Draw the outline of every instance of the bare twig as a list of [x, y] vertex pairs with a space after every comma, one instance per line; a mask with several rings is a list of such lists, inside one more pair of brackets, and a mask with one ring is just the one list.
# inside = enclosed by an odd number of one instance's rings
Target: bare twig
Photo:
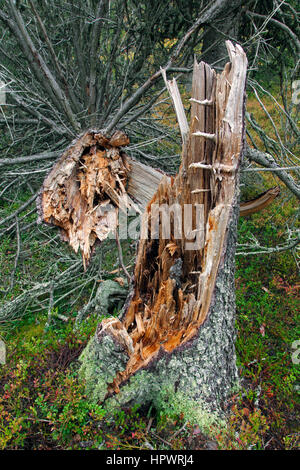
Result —
[[247, 15], [253, 17], [263, 19], [266, 23], [270, 22], [274, 24], [288, 33], [292, 40], [295, 44], [297, 50], [298, 56], [300, 53], [300, 42], [297, 36], [286, 24], [275, 19], [271, 17], [267, 17], [266, 15], [259, 14], [255, 12], [249, 11], [247, 11]]
[[33, 202], [37, 198], [38, 194], [38, 192], [37, 192], [30, 198], [13, 213], [8, 216], [0, 221], [0, 225], [2, 225], [6, 223], [17, 216], [20, 213]]
[[57, 158], [60, 154], [62, 152], [56, 151], [48, 151], [50, 152], [45, 152], [33, 155], [31, 155], [23, 157], [12, 158], [6, 159], [4, 158], [0, 159], [0, 167], [3, 166], [14, 165], [20, 163], [22, 164], [25, 163], [50, 159]]
[[[260, 247], [258, 244], [259, 248], [253, 251], [238, 251], [236, 252], [236, 256], [242, 256], [255, 255], [266, 254], [277, 253], [293, 249], [300, 244], [300, 237], [297, 238], [292, 240], [284, 245], [282, 245], [274, 247]], [[253, 248], [253, 245], [237, 244], [237, 248], [241, 247], [246, 247], [250, 249]]]
[[[199, 17], [179, 42], [169, 58], [166, 64], [162, 69], [168, 71], [173, 65], [175, 61], [179, 56], [184, 46], [196, 30], [202, 25], [212, 21], [228, 7], [228, 0], [216, 0], [211, 3], [201, 12]], [[105, 129], [105, 132], [109, 133], [118, 123], [125, 114], [138, 102], [148, 89], [152, 87], [153, 85], [161, 75], [161, 69], [157, 71], [126, 100], [114, 117], [108, 124]], [[242, 3], [241, 0], [235, 0], [231, 2], [231, 7], [236, 8]]]
[[24, 23], [23, 19], [13, 0], [9, 0], [8, 4], [11, 14], [15, 21], [6, 21], [8, 25], [19, 39], [19, 43], [23, 50], [26, 57], [35, 73], [37, 79], [42, 87], [46, 89], [49, 95], [53, 97], [55, 102], [64, 110], [65, 114], [76, 133], [79, 132], [80, 128], [66, 95], [57, 82], [43, 59], [36, 49]]

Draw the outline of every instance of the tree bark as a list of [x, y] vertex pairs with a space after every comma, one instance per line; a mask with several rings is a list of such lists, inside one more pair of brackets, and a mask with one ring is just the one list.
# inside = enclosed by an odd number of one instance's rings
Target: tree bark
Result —
[[[222, 74], [218, 75], [205, 63], [194, 64], [191, 118], [189, 132], [185, 135], [185, 122], [180, 105], [176, 109], [183, 137], [182, 163], [178, 175], [173, 179], [163, 177], [155, 194], [144, 212], [142, 234], [138, 251], [133, 284], [121, 319], [111, 318], [103, 320], [81, 357], [81, 375], [86, 381], [88, 395], [109, 408], [124, 405], [152, 403], [159, 409], [167, 410], [171, 413], [184, 413], [187, 420], [209, 425], [215, 417], [213, 410], [218, 412], [238, 381], [235, 353], [235, 328], [234, 259], [239, 208], [239, 168], [244, 142], [244, 109], [247, 60], [242, 48], [226, 43], [231, 62], [226, 65]], [[182, 212], [172, 212], [169, 234], [158, 208], [163, 206], [181, 208]], [[183, 230], [185, 219], [190, 223], [187, 232]], [[174, 81], [169, 88], [177, 95]], [[181, 215], [183, 219], [176, 225]]]

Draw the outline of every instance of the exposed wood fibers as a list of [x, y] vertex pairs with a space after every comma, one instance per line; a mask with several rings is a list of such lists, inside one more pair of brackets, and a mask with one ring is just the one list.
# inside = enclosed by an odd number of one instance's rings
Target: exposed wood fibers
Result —
[[97, 240], [104, 240], [110, 231], [115, 229], [117, 225], [117, 210], [131, 205], [131, 201], [125, 190], [127, 183], [127, 177], [130, 167], [124, 155], [120, 149], [120, 145], [125, 145], [129, 142], [128, 138], [124, 133], [116, 132], [110, 140], [99, 133], [87, 132], [68, 149], [56, 164], [44, 182], [40, 199], [40, 216], [43, 221], [60, 227], [64, 240], [68, 241], [75, 251], [81, 250], [84, 266], [88, 264], [93, 246]]
[[[168, 353], [192, 339], [207, 317], [211, 303], [217, 274], [223, 255], [230, 215], [234, 202], [237, 174], [244, 136], [243, 119], [244, 94], [247, 60], [242, 48], [226, 42], [231, 62], [226, 65], [224, 70], [219, 76], [205, 63], [194, 63], [190, 125], [188, 134], [176, 82], [169, 83], [168, 88], [176, 105], [183, 137], [182, 161], [177, 177], [171, 178], [130, 159], [119, 148], [129, 142], [124, 133], [118, 132], [111, 138], [92, 132], [87, 133], [65, 153], [45, 181], [42, 194], [42, 219], [47, 222], [54, 223], [62, 228], [71, 246], [82, 251], [84, 262], [88, 262], [96, 238], [103, 240], [107, 235], [107, 230], [115, 227], [116, 221], [113, 216], [120, 207], [120, 199], [125, 207], [132, 207], [135, 203], [130, 196], [145, 209], [142, 220], [142, 233], [147, 234], [140, 239], [134, 274], [133, 290], [122, 320], [105, 319], [96, 331], [100, 342], [103, 334], [108, 334], [125, 349], [129, 358], [126, 368], [118, 373], [108, 388], [108, 393], [118, 392], [120, 385], [139, 369], [146, 366], [162, 351]], [[164, 204], [180, 206], [184, 215], [185, 205], [192, 205], [190, 234], [185, 234], [182, 221], [182, 237], [178, 237], [175, 231], [176, 220], [174, 213], [170, 218], [170, 237], [162, 238], [162, 219], [159, 212], [151, 209]], [[191, 234], [202, 234], [202, 244], [191, 249], [187, 249]], [[104, 216], [101, 211], [108, 203], [113, 205], [112, 211]], [[157, 224], [158, 229], [157, 238], [151, 237], [151, 228]], [[197, 205], [203, 208], [202, 219], [197, 219]], [[268, 196], [259, 202], [267, 205]], [[253, 210], [253, 200], [251, 206], [244, 210]]]

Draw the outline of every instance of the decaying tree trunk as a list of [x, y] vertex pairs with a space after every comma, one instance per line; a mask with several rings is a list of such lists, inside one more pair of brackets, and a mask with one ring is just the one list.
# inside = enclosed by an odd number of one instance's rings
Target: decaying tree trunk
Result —
[[[247, 60], [242, 49], [227, 42], [230, 61], [219, 76], [204, 62], [194, 64], [190, 125], [188, 125], [175, 80], [166, 83], [173, 100], [183, 140], [182, 161], [177, 177], [171, 178], [131, 160], [120, 148], [127, 143], [126, 136], [119, 132], [110, 139], [98, 132], [88, 132], [69, 148], [46, 179], [39, 201], [41, 220], [60, 226], [72, 246], [82, 251], [84, 262], [88, 262], [91, 249], [97, 239], [103, 240], [109, 231], [117, 226], [115, 217], [118, 210], [145, 207], [132, 288], [125, 305], [122, 318], [108, 318], [102, 321], [81, 358], [81, 374], [86, 379], [88, 395], [108, 406], [152, 403], [156, 406], [184, 413], [188, 420], [212, 420], [212, 409], [218, 409], [231, 392], [237, 381], [234, 320], [235, 314], [234, 264], [237, 223], [239, 212], [239, 168], [244, 139], [244, 109]], [[110, 203], [109, 211], [102, 211]]]

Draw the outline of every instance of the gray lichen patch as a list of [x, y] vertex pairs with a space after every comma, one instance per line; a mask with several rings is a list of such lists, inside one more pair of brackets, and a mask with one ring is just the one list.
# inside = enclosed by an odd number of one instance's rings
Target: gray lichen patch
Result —
[[86, 390], [89, 400], [98, 402], [98, 401], [102, 402], [106, 398], [108, 385], [113, 382], [117, 372], [124, 370], [128, 361], [128, 355], [123, 347], [119, 344], [108, 334], [103, 337], [100, 343], [97, 338], [97, 332], [96, 335], [92, 337], [80, 357], [81, 366], [79, 370], [79, 376], [84, 379], [86, 386]]
[[120, 310], [127, 296], [128, 291], [128, 287], [125, 283], [123, 287], [117, 282], [113, 280], [108, 279], [101, 282], [99, 286], [93, 299], [79, 311], [76, 319], [76, 323], [79, 324], [89, 313], [93, 313], [99, 316], [106, 315], [114, 310]]
[[[93, 337], [81, 358], [82, 364], [80, 373], [86, 382], [86, 391], [89, 399], [93, 401], [104, 401], [103, 406], [108, 412], [112, 413], [121, 407], [130, 407], [134, 405], [153, 405], [158, 414], [162, 413], [170, 417], [177, 417], [182, 414], [185, 420], [193, 424], [197, 424], [205, 433], [208, 433], [212, 425], [223, 425], [222, 415], [220, 408], [216, 407], [215, 397], [211, 396], [216, 390], [211, 389], [210, 366], [206, 371], [199, 369], [199, 364], [194, 364], [193, 355], [189, 354], [191, 349], [184, 351], [177, 356], [170, 359], [164, 357], [158, 361], [154, 369], [141, 370], [130, 378], [128, 382], [122, 386], [120, 393], [105, 399], [108, 384], [112, 381], [114, 373], [124, 367], [126, 357], [117, 353], [107, 357], [103, 347], [113, 351], [113, 341], [107, 337], [99, 346]], [[105, 367], [99, 366], [105, 357]], [[194, 350], [195, 355], [202, 348], [198, 348]], [[114, 372], [109, 375], [108, 370]]]

